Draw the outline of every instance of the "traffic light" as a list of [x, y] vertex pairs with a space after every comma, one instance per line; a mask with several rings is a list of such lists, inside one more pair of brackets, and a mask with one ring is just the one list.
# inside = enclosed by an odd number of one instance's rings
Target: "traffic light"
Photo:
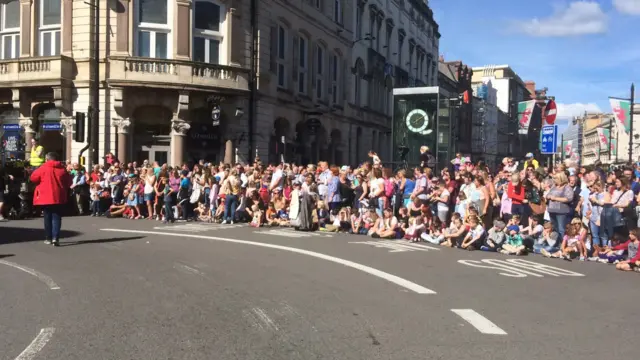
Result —
[[75, 117], [75, 123], [74, 127], [75, 132], [74, 139], [77, 142], [84, 142], [85, 140], [86, 117], [85, 113], [80, 112], [76, 112]]

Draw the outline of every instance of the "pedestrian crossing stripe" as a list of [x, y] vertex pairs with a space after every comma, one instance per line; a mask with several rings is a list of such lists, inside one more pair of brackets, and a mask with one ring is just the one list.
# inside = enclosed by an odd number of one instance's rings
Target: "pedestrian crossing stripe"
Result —
[[306, 232], [293, 230], [283, 229], [273, 229], [271, 230], [257, 231], [257, 233], [275, 236], [279, 236], [295, 238], [321, 237], [330, 238], [334, 235], [330, 233], [316, 232]]
[[247, 226], [243, 224], [210, 224], [190, 223], [187, 224], [178, 225], [162, 226], [158, 226], [153, 228], [155, 229], [169, 231], [194, 232], [194, 233], [201, 232], [221, 230], [227, 230], [236, 228], [241, 227]]
[[440, 251], [440, 248], [435, 247], [427, 245], [423, 245], [418, 243], [406, 243], [401, 240], [381, 240], [379, 241], [349, 242], [352, 244], [360, 244], [371, 245], [378, 248], [385, 248], [390, 249], [389, 252], [398, 252], [421, 251], [432, 251], [430, 250]]

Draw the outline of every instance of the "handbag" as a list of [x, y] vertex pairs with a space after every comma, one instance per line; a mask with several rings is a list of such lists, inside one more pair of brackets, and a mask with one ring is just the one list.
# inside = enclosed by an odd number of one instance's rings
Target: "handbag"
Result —
[[[626, 207], [625, 209], [619, 209], [614, 207], [626, 193], [626, 192], [622, 194], [621, 194], [615, 203], [612, 204], [613, 214], [613, 221], [614, 227], [620, 227], [625, 226], [627, 225], [625, 216], [623, 216], [623, 212], [626, 211]], [[630, 191], [632, 190], [627, 190]]]
[[198, 202], [199, 202], [201, 195], [201, 189], [196, 189], [194, 190], [193, 190], [190, 196], [190, 203], [194, 204]]

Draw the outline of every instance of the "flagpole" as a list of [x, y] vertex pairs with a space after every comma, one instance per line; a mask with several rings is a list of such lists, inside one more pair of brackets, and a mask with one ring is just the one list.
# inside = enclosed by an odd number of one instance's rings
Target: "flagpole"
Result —
[[611, 165], [611, 161], [612, 159], [611, 155], [612, 151], [611, 152], [612, 144], [612, 127], [614, 119], [610, 119], [609, 126], [609, 146], [608, 150], [609, 158], [609, 165]]
[[616, 155], [615, 153], [616, 161], [616, 165], [619, 161], [619, 156], [618, 158], [619, 148], [619, 133], [618, 124], [616, 124]]
[[630, 125], [628, 158], [629, 164], [633, 164], [633, 138], [634, 138], [633, 134], [634, 122], [633, 124], [634, 112], [634, 96], [635, 90], [634, 83], [632, 83], [631, 86], [630, 93], [631, 91], [630, 98]]

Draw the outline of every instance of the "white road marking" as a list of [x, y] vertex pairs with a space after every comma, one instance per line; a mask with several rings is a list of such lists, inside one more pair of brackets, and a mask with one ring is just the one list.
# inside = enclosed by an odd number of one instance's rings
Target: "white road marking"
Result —
[[157, 230], [174, 231], [179, 231], [194, 232], [196, 233], [201, 232], [223, 230], [227, 230], [246, 226], [242, 224], [217, 224], [195, 223], [189, 223], [185, 224], [177, 225], [157, 226], [153, 228]]
[[[419, 294], [437, 294], [432, 290], [402, 278], [362, 264], [324, 254], [302, 249], [291, 247], [272, 244], [242, 240], [191, 234], [180, 234], [181, 237], [195, 238], [234, 243], [239, 244], [250, 245], [280, 250], [286, 251], [309, 256], [340, 264], [369, 274], [388, 281]], [[161, 232], [137, 230], [115, 229], [100, 229], [103, 231], [144, 234], [153, 235], [172, 235]]]
[[17, 360], [30, 360], [35, 358], [37, 354], [41, 351], [50, 340], [53, 335], [55, 328], [45, 328], [40, 330], [40, 332], [37, 336], [23, 352], [14, 359]]
[[398, 252], [421, 251], [428, 251], [433, 250], [440, 251], [441, 249], [436, 247], [414, 243], [410, 243], [404, 242], [400, 240], [381, 240], [379, 241], [374, 241], [352, 242], [349, 243], [353, 244], [360, 244], [371, 245], [378, 248], [387, 248], [391, 250], [388, 252]]
[[59, 290], [60, 288], [53, 280], [52, 278], [37, 271], [33, 269], [11, 262], [3, 260], [0, 260], [0, 264], [3, 264], [14, 268], [22, 271], [31, 275], [35, 277], [45, 284], [52, 290]]
[[488, 319], [477, 312], [471, 309], [451, 309], [452, 313], [453, 312], [469, 323], [479, 331], [484, 334], [497, 335], [507, 335], [507, 333], [492, 322]]
[[317, 237], [321, 237], [330, 238], [334, 235], [330, 233], [318, 232], [307, 232], [291, 230], [283, 229], [274, 229], [270, 230], [265, 230], [257, 231], [257, 233], [265, 234], [269, 235], [289, 237], [296, 238]]
[[188, 273], [189, 274], [193, 274], [201, 276], [205, 276], [203, 272], [197, 269], [183, 264], [177, 263], [175, 263], [173, 267], [177, 270]]
[[499, 275], [510, 277], [514, 277], [521, 278], [529, 276], [540, 278], [544, 277], [545, 275], [555, 277], [565, 276], [574, 277], [582, 277], [586, 275], [564, 269], [530, 261], [521, 259], [507, 259], [503, 260], [495, 259], [484, 259], [480, 261], [472, 260], [458, 260], [459, 263], [473, 267], [500, 270]]
[[257, 316], [260, 321], [264, 323], [267, 327], [273, 330], [278, 331], [279, 329], [276, 323], [268, 316], [264, 310], [258, 307], [252, 309], [252, 312]]

